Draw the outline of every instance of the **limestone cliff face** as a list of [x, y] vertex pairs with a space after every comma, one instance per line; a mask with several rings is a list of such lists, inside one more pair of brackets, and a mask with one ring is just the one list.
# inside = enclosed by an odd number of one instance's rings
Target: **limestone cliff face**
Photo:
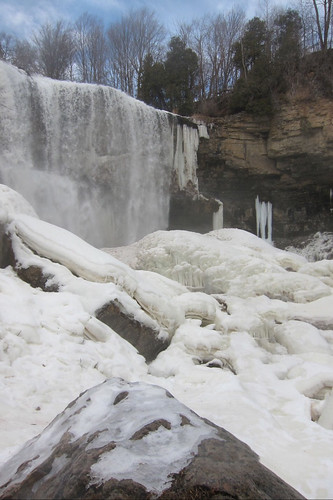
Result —
[[333, 208], [330, 193], [333, 186], [333, 101], [326, 99], [302, 99], [298, 96], [281, 105], [279, 110], [273, 118], [254, 117], [242, 114], [216, 119], [208, 123], [209, 139], [201, 139], [198, 155], [198, 176], [200, 193], [218, 198], [224, 202], [224, 227], [237, 227], [256, 233], [255, 199], [258, 194], [260, 201], [270, 201], [273, 205], [273, 239], [279, 239], [305, 235], [318, 230], [333, 231]]

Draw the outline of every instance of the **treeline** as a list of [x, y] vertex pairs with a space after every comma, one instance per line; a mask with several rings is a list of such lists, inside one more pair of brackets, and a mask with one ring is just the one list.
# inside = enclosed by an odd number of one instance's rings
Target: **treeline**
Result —
[[[270, 6], [269, 0], [262, 0], [260, 16], [247, 21], [243, 10], [234, 8], [227, 13], [214, 16], [207, 15], [188, 23], [180, 23], [174, 35], [170, 36], [153, 11], [146, 8], [132, 11], [121, 19], [105, 28], [103, 21], [87, 13], [82, 14], [72, 26], [61, 20], [45, 24], [28, 40], [17, 39], [6, 33], [0, 33], [0, 57], [23, 69], [29, 74], [37, 73], [55, 79], [110, 85], [155, 107], [185, 115], [196, 113], [213, 114], [246, 110], [255, 113], [271, 113], [274, 106], [274, 97], [290, 89], [299, 76], [306, 60], [325, 62], [331, 58], [332, 36], [332, 0], [299, 0], [292, 9], [280, 9]], [[332, 92], [331, 69], [326, 63], [325, 82], [325, 92]], [[313, 53], [320, 54], [319, 58], [312, 58]], [[315, 74], [322, 73], [323, 65]], [[307, 67], [306, 72], [311, 73], [312, 69]]]

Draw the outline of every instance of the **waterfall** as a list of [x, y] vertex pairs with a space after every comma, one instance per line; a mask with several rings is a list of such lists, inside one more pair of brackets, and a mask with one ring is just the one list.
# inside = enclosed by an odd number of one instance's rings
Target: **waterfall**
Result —
[[196, 165], [196, 152], [198, 145], [198, 130], [180, 123], [175, 116], [163, 111], [159, 111], [112, 88], [94, 85], [55, 81], [39, 76], [30, 77], [11, 65], [0, 61], [0, 182], [16, 190], [28, 200], [41, 218], [72, 231], [96, 246], [117, 246], [131, 243], [158, 229], [166, 229], [168, 225], [170, 186], [173, 179], [178, 178], [180, 188], [184, 188], [189, 181], [197, 190]]
[[255, 200], [256, 220], [257, 232], [257, 236], [272, 243], [272, 204], [269, 202], [260, 202], [258, 195]]

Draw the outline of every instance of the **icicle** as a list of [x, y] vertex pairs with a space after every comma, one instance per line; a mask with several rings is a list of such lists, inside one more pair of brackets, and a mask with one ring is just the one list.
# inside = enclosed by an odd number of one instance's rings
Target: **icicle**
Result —
[[257, 236], [271, 243], [272, 243], [272, 206], [271, 202], [260, 202], [259, 196], [257, 196], [255, 201], [256, 219]]
[[213, 213], [213, 230], [223, 229], [223, 203], [218, 200], [215, 200], [219, 202], [219, 207], [217, 211]]
[[190, 186], [198, 193], [198, 181], [196, 172], [197, 166], [197, 151], [199, 143], [199, 133], [197, 128], [192, 127], [180, 124], [178, 123], [176, 133], [176, 144], [174, 158], [174, 163], [173, 167], [176, 173], [180, 190], [183, 190]]
[[267, 207], [268, 219], [267, 218], [268, 233], [267, 239], [271, 244], [272, 242], [272, 203], [270, 202], [267, 203]]

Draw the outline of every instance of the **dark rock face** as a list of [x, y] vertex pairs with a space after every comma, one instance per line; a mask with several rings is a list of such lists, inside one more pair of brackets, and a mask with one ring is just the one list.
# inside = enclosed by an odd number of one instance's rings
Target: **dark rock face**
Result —
[[218, 211], [219, 203], [212, 198], [208, 199], [201, 196], [188, 194], [184, 192], [179, 191], [171, 195], [169, 215], [169, 230], [176, 230], [180, 229], [204, 233], [211, 231], [213, 228], [213, 213]]
[[145, 358], [147, 362], [149, 362], [156, 358], [159, 353], [167, 348], [169, 344], [169, 341], [159, 337], [159, 332], [139, 322], [125, 311], [119, 302], [116, 300], [105, 305], [95, 313], [96, 317], [101, 321], [109, 326], [123, 338], [132, 344]]
[[56, 292], [59, 290], [59, 286], [51, 281], [55, 278], [55, 277], [44, 273], [42, 269], [38, 266], [31, 266], [24, 268], [19, 266], [15, 266], [16, 273], [22, 280], [28, 283], [35, 288], [40, 288], [46, 292]]
[[0, 469], [0, 500], [11, 499], [144, 499], [228, 499], [294, 499], [303, 497], [260, 463], [257, 456], [250, 448], [223, 429], [200, 417], [180, 403], [162, 388], [142, 383], [127, 383], [120, 379], [112, 379], [85, 392], [73, 402], [38, 436], [29, 442]]
[[255, 199], [258, 194], [260, 201], [270, 201], [273, 206], [273, 238], [287, 238], [305, 235], [319, 231], [333, 231], [333, 209], [330, 191], [333, 185], [333, 128], [332, 124], [333, 112], [333, 101], [323, 99], [302, 101], [298, 99], [282, 106], [272, 120], [252, 117], [242, 114], [215, 120], [210, 126], [209, 131], [210, 139], [201, 139], [198, 154], [198, 167], [199, 190], [205, 196], [218, 198], [224, 203], [224, 226], [241, 228], [256, 233]]
[[0, 267], [3, 268], [7, 267], [7, 266], [12, 264], [12, 254], [13, 254], [11, 246], [11, 241], [9, 236], [7, 233], [7, 226], [3, 224], [0, 224]]
[[0, 226], [0, 267], [4, 268], [11, 265], [15, 270], [19, 278], [28, 283], [35, 288], [40, 288], [46, 292], [57, 292], [59, 289], [59, 285], [54, 282], [54, 276], [51, 275], [44, 272], [42, 268], [37, 265], [32, 265], [27, 267], [23, 267], [16, 256], [13, 248], [11, 236], [7, 234], [5, 229], [2, 231]]

